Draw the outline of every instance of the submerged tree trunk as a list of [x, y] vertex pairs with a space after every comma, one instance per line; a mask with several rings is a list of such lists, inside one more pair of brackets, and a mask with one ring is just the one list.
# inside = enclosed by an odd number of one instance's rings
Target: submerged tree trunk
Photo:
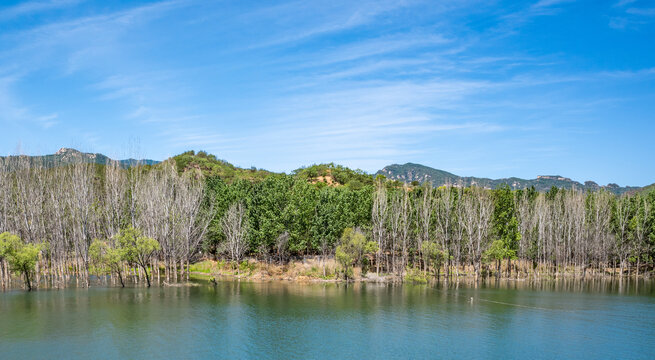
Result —
[[151, 285], [148, 272], [146, 267], [145, 264], [141, 264], [142, 269], [143, 269], [147, 284], [148, 289]]
[[30, 272], [26, 271], [23, 273], [25, 274], [26, 282], [27, 288], [28, 286], [28, 291], [31, 291], [32, 289], [32, 287], [30, 279], [29, 273]]
[[120, 282], [122, 287], [124, 288], [125, 287], [121, 271], [120, 272], [120, 268], [117, 272], [119, 279]]

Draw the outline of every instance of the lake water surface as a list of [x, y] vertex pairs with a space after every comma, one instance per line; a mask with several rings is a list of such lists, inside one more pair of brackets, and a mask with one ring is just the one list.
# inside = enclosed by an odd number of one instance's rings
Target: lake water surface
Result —
[[70, 288], [62, 290], [16, 291], [0, 292], [0, 358], [5, 359], [129, 359], [197, 358], [310, 359], [398, 358], [403, 359], [441, 358], [544, 359], [578, 358], [655, 359], [655, 284], [651, 281], [633, 281], [542, 282], [536, 285], [523, 282], [445, 285], [312, 284], [221, 282], [214, 286], [204, 281], [193, 287]]

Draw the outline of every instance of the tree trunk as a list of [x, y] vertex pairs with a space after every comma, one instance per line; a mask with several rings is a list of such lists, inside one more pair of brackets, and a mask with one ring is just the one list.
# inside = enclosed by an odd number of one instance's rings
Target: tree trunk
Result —
[[120, 269], [117, 272], [119, 279], [120, 282], [122, 287], [124, 288], [125, 287], [124, 283]]
[[32, 286], [30, 281], [29, 272], [27, 271], [24, 272], [26, 279], [26, 284], [28, 288], [28, 291], [30, 291], [32, 290]]
[[5, 289], [5, 285], [4, 268], [4, 264], [2, 259], [0, 259], [0, 287], [3, 289]]
[[147, 286], [148, 288], [152, 286], [151, 285], [148, 272], [145, 264], [141, 264], [141, 266], [144, 272], [147, 283]]

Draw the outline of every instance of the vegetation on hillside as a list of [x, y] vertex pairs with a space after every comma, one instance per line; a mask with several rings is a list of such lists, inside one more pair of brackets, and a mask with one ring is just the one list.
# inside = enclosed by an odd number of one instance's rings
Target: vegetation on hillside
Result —
[[294, 171], [292, 175], [299, 178], [315, 184], [325, 184], [329, 186], [346, 186], [353, 190], [357, 190], [361, 189], [365, 186], [373, 184], [373, 177], [361, 170], [355, 170], [339, 165], [332, 163], [327, 164], [319, 164], [301, 168]]
[[205, 177], [218, 177], [227, 183], [231, 183], [240, 180], [247, 180], [252, 182], [261, 181], [273, 173], [268, 171], [254, 168], [244, 169], [237, 167], [223, 160], [218, 159], [215, 155], [209, 154], [203, 151], [188, 151], [171, 158], [175, 161], [177, 169], [180, 173], [196, 169], [202, 172]]

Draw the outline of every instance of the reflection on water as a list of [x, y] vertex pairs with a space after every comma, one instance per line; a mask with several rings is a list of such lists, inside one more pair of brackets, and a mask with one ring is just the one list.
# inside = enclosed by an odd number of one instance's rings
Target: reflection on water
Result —
[[97, 287], [89, 289], [73, 288], [32, 292], [14, 291], [0, 293], [0, 358], [204, 358], [209, 357], [238, 358], [529, 358], [651, 358], [655, 347], [655, 283], [651, 281], [604, 279], [576, 281], [570, 279], [546, 282], [504, 281], [435, 283], [430, 285], [318, 284], [220, 282], [216, 287], [204, 281], [194, 287], [154, 287], [149, 289], [138, 286], [125, 288]]

